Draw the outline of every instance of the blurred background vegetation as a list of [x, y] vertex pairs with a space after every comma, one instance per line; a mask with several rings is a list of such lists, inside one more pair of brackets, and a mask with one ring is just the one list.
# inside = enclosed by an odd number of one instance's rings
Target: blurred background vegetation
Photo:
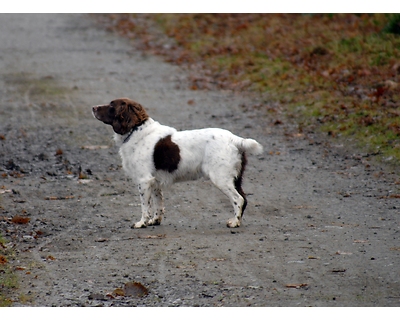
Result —
[[300, 131], [324, 132], [332, 139], [346, 140], [365, 151], [395, 165], [400, 162], [400, 14], [386, 14], [129, 14], [107, 15], [101, 18], [108, 26], [126, 36], [140, 41], [142, 49], [165, 57], [166, 61], [187, 67], [191, 74], [189, 87], [194, 90], [215, 88], [254, 92], [264, 97], [264, 108], [272, 113], [276, 104], [289, 117], [298, 121]]

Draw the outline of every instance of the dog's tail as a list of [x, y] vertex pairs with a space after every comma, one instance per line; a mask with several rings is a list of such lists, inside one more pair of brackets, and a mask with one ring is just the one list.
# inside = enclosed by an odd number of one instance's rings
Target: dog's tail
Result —
[[263, 149], [262, 145], [253, 139], [244, 139], [239, 137], [235, 137], [238, 138], [234, 140], [234, 143], [239, 150], [243, 152], [248, 152], [253, 155], [258, 155], [262, 153]]

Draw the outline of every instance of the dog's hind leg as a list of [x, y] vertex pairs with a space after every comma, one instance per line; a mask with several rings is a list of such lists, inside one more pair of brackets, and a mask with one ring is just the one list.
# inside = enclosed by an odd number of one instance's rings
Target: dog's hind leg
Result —
[[223, 193], [227, 195], [234, 209], [235, 216], [227, 221], [227, 226], [231, 228], [239, 227], [241, 223], [243, 214], [247, 204], [246, 196], [242, 188], [242, 179], [245, 168], [246, 162], [246, 156], [243, 152], [239, 164], [238, 171], [236, 176], [232, 178], [232, 173], [236, 170], [233, 168], [226, 167], [223, 169], [228, 169], [227, 171], [220, 169], [217, 171], [210, 173], [210, 179]]
[[246, 195], [243, 190], [242, 187], [242, 183], [244, 171], [247, 163], [246, 153], [242, 153], [241, 158], [241, 165], [240, 170], [237, 177], [234, 178], [234, 183], [236, 191], [241, 195], [244, 200], [244, 202], [242, 208], [242, 217], [245, 209], [246, 209], [247, 203]]
[[231, 228], [238, 227], [239, 227], [241, 223], [244, 210], [247, 204], [247, 200], [242, 196], [235, 190], [237, 192], [230, 194], [232, 195], [227, 195], [229, 196], [235, 212], [235, 216], [232, 218], [228, 219], [227, 224], [227, 226]]
[[221, 180], [216, 181], [211, 175], [210, 177], [211, 180], [217, 188], [221, 190], [225, 195], [227, 195], [234, 209], [235, 216], [227, 221], [227, 226], [231, 228], [239, 227], [241, 223], [243, 212], [246, 206], [247, 202], [244, 196], [241, 195], [236, 189], [234, 183], [234, 178], [229, 181], [222, 182]]
[[241, 195], [239, 193], [233, 186], [219, 187], [220, 190], [228, 196], [232, 205], [234, 209], [235, 216], [227, 221], [227, 226], [231, 228], [239, 227], [241, 223], [242, 219], [242, 216], [247, 203], [247, 200]]

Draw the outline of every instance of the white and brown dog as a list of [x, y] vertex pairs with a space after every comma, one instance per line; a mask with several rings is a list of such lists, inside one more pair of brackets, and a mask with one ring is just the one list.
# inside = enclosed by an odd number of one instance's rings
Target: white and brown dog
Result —
[[92, 107], [94, 117], [112, 127], [115, 133], [114, 138], [120, 148], [119, 152], [122, 159], [122, 164], [125, 171], [138, 185], [141, 202], [142, 217], [140, 221], [134, 224], [133, 228], [141, 228], [151, 225], [157, 225], [161, 223], [164, 212], [162, 189], [175, 182], [189, 180], [195, 180], [201, 177], [209, 178], [215, 186], [228, 196], [235, 212], [235, 216], [227, 221], [227, 227], [239, 227], [247, 202], [241, 186], [246, 162], [246, 152], [256, 155], [262, 153], [263, 149], [259, 143], [252, 139], [244, 139], [233, 134], [229, 131], [217, 128], [210, 128], [197, 130], [179, 131], [171, 127], [162, 125], [150, 118], [143, 107], [138, 103], [126, 98], [113, 100], [110, 104]]

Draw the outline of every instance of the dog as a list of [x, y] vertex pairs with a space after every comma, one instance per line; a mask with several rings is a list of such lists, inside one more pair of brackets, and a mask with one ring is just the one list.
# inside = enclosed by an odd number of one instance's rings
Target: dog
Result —
[[115, 143], [120, 147], [119, 151], [124, 171], [137, 183], [140, 195], [142, 216], [140, 221], [134, 224], [132, 228], [142, 228], [153, 225], [160, 225], [164, 214], [164, 204], [162, 190], [174, 183], [180, 181], [195, 180], [201, 177], [207, 178], [228, 197], [234, 209], [235, 216], [227, 221], [227, 226], [232, 228], [241, 226], [242, 217], [247, 204], [246, 196], [242, 188], [242, 181], [246, 163], [246, 153], [257, 155], [263, 153], [263, 147], [255, 140], [241, 138], [224, 129], [216, 128], [210, 128], [195, 130], [178, 131], [174, 128], [161, 124], [150, 117], [142, 105], [127, 98], [119, 98], [105, 105], [92, 106], [92, 112], [95, 118], [113, 127]]

